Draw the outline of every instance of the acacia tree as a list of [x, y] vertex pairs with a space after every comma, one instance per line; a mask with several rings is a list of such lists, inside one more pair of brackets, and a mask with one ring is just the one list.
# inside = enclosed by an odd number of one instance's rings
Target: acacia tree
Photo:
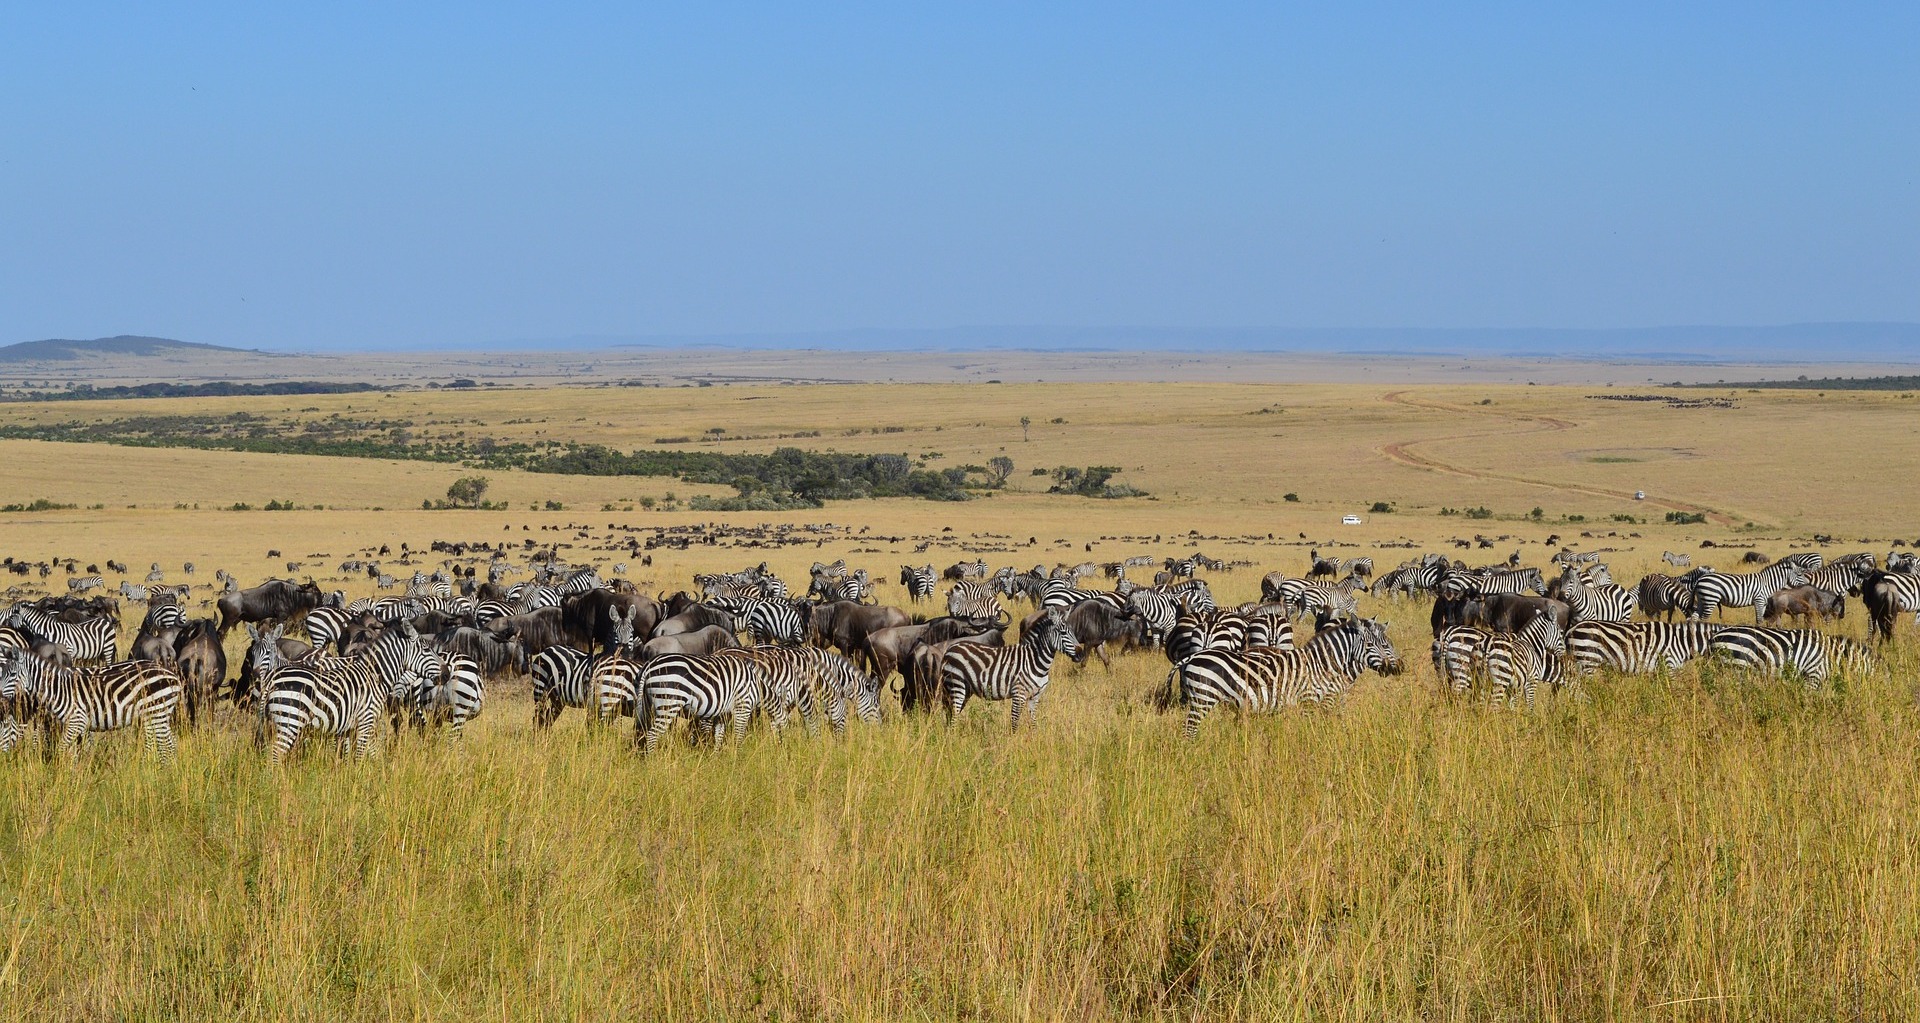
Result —
[[489, 486], [489, 478], [482, 476], [468, 476], [456, 480], [447, 490], [448, 500], [455, 505], [465, 507], [476, 507], [480, 505]]
[[1026, 416], [1022, 416], [1019, 421], [1023, 432], [1023, 443], [1030, 440], [1028, 431], [1032, 421], [1030, 417]]
[[1014, 468], [1014, 464], [1011, 457], [1000, 455], [989, 459], [988, 465], [992, 478], [992, 485], [996, 488], [1004, 487]]

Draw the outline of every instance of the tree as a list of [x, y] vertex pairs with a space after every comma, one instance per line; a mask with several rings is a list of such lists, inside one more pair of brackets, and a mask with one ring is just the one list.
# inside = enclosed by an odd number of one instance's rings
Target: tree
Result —
[[450, 502], [458, 506], [476, 507], [481, 504], [490, 482], [486, 476], [469, 476], [458, 479], [448, 487], [447, 496]]
[[1026, 416], [1022, 416], [1019, 421], [1023, 432], [1023, 443], [1030, 440], [1028, 431], [1032, 421], [1030, 417]]
[[997, 488], [1004, 487], [1014, 468], [1014, 464], [1010, 457], [1001, 455], [989, 459], [988, 466], [993, 479], [993, 486]]

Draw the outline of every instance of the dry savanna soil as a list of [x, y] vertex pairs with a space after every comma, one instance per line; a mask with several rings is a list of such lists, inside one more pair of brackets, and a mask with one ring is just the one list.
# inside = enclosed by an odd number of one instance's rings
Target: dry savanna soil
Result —
[[[1874, 671], [1814, 690], [1710, 663], [1658, 678], [1598, 677], [1525, 710], [1443, 695], [1428, 662], [1427, 602], [1361, 596], [1361, 611], [1387, 621], [1407, 672], [1366, 677], [1337, 705], [1246, 719], [1217, 713], [1190, 743], [1150, 698], [1168, 672], [1157, 651], [1061, 666], [1030, 724], [1010, 735], [1005, 704], [975, 702], [956, 722], [899, 713], [836, 738], [756, 726], [736, 748], [635, 754], [631, 720], [592, 728], [574, 710], [537, 735], [524, 678], [498, 679], [464, 742], [405, 734], [369, 762], [344, 762], [323, 742], [276, 768], [253, 745], [251, 720], [224, 705], [162, 765], [128, 731], [90, 739], [74, 762], [19, 752], [0, 762], [0, 1019], [1054, 1019], [1894, 1019], [1920, 1005], [1920, 770], [1916, 770], [1915, 628], [1904, 620]], [[126, 561], [137, 583], [155, 561], [201, 614], [217, 567], [249, 583], [287, 573], [364, 596], [374, 582], [338, 564], [385, 544], [392, 575], [440, 567], [432, 540], [513, 543], [516, 565], [539, 549], [662, 592], [760, 562], [801, 583], [809, 563], [843, 558], [885, 580], [879, 599], [904, 605], [900, 564], [1048, 565], [1203, 552], [1236, 566], [1210, 579], [1223, 603], [1255, 598], [1264, 571], [1304, 572], [1310, 546], [1389, 567], [1424, 550], [1544, 566], [1561, 544], [1600, 552], [1624, 582], [1661, 568], [1662, 549], [1730, 570], [1745, 552], [1886, 550], [1919, 535], [1909, 500], [1920, 458], [1915, 399], [1899, 393], [1742, 392], [1505, 384], [1003, 384], [427, 389], [350, 395], [0, 405], [0, 426], [244, 412], [271, 422], [404, 421], [410, 442], [446, 437], [738, 452], [792, 447], [909, 455], [935, 469], [1012, 458], [1009, 488], [962, 503], [875, 499], [789, 512], [691, 512], [688, 500], [734, 488], [668, 479], [485, 472], [505, 510], [420, 510], [470, 470], [454, 463], [0, 440], [5, 502], [75, 507], [0, 513], [0, 553], [24, 560]], [[1044, 493], [1055, 466], [1109, 465], [1149, 497], [1101, 500]], [[688, 546], [656, 545], [644, 566], [626, 544], [699, 524]], [[59, 572], [5, 579], [25, 591], [66, 585]], [[1852, 600], [1836, 631], [1864, 638], [1864, 615]]]

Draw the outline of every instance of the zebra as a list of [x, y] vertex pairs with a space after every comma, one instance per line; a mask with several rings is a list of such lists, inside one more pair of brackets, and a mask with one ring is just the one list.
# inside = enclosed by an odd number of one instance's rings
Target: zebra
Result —
[[1487, 665], [1486, 656], [1493, 633], [1489, 630], [1473, 626], [1462, 625], [1446, 627], [1433, 640], [1431, 655], [1437, 676], [1457, 695], [1465, 695], [1476, 680], [1485, 677]]
[[1569, 565], [1560, 578], [1560, 598], [1569, 605], [1573, 625], [1587, 621], [1626, 622], [1631, 620], [1638, 603], [1636, 594], [1610, 582], [1589, 584], [1576, 569]]
[[805, 642], [811, 617], [809, 606], [803, 601], [797, 602], [780, 599], [757, 599], [750, 602], [744, 612], [743, 622], [746, 630], [757, 644], [800, 644]]
[[863, 602], [872, 589], [866, 569], [860, 569], [850, 575], [836, 576], [820, 574], [814, 576], [808, 593], [809, 597], [817, 597], [823, 602], [829, 603], [841, 601]]
[[1174, 600], [1160, 591], [1147, 588], [1138, 588], [1125, 595], [1125, 602], [1145, 619], [1148, 625], [1150, 639], [1162, 643], [1176, 622], [1180, 609]]
[[1868, 608], [1873, 632], [1883, 641], [1891, 641], [1896, 617], [1903, 613], [1914, 613], [1916, 625], [1920, 625], [1920, 576], [1890, 571], [1873, 573], [1861, 584], [1862, 601]]
[[1539, 568], [1482, 572], [1444, 572], [1436, 585], [1436, 594], [1445, 599], [1461, 599], [1469, 597], [1532, 592], [1538, 595], [1545, 595], [1547, 588]]
[[140, 631], [144, 633], [170, 628], [183, 628], [186, 623], [185, 609], [175, 602], [155, 602], [150, 604], [143, 620]]
[[21, 736], [21, 726], [12, 714], [25, 707], [42, 722], [47, 742], [42, 752], [49, 760], [55, 751], [54, 730], [61, 731], [56, 745], [60, 751], [75, 750], [86, 733], [109, 731], [138, 724], [143, 726], [148, 742], [164, 762], [172, 760], [177, 750], [171, 722], [181, 702], [184, 686], [179, 674], [155, 661], [118, 661], [100, 666], [68, 667], [58, 666], [26, 650], [0, 649], [5, 665], [0, 670], [0, 704], [11, 711], [0, 729], [0, 752], [10, 752]]
[[932, 564], [916, 567], [902, 564], [900, 576], [900, 582], [906, 589], [911, 601], [915, 604], [931, 599], [936, 587], [937, 576]]
[[1192, 555], [1187, 557], [1179, 559], [1168, 557], [1163, 562], [1164, 570], [1176, 579], [1192, 579], [1198, 566], [1198, 559]]
[[1673, 672], [1689, 661], [1705, 656], [1710, 652], [1712, 639], [1726, 627], [1715, 623], [1693, 622], [1618, 622], [1591, 621], [1573, 625], [1566, 634], [1569, 653], [1576, 669], [1586, 674], [1601, 668], [1629, 674], [1654, 674], [1663, 669]]
[[1808, 584], [1809, 569], [1786, 558], [1756, 573], [1726, 573], [1716, 572], [1694, 575], [1689, 620], [1700, 621], [1713, 617], [1721, 606], [1753, 606], [1756, 624], [1763, 620], [1766, 600], [1780, 590]]
[[1671, 551], [1663, 551], [1662, 559], [1666, 564], [1678, 568], [1689, 568], [1692, 563], [1689, 555], [1676, 553]]
[[1861, 585], [1870, 574], [1878, 569], [1873, 555], [1862, 552], [1835, 559], [1825, 565], [1808, 571], [1808, 584], [1838, 596], [1859, 595]]
[[[752, 651], [770, 675], [783, 672], [794, 676], [794, 699], [810, 732], [818, 728], [812, 717], [822, 711], [834, 735], [844, 734], [846, 726], [846, 708], [850, 702], [861, 720], [876, 724], [880, 719], [879, 680], [836, 651], [804, 646], [779, 647], [761, 646]], [[770, 680], [768, 689], [783, 689]]]
[[447, 725], [456, 739], [464, 737], [464, 724], [480, 716], [484, 702], [484, 678], [479, 662], [463, 654], [439, 651], [440, 665], [436, 678], [420, 680], [407, 695], [407, 702], [416, 729]]
[[593, 697], [597, 723], [605, 723], [617, 716], [633, 716], [637, 711], [643, 663], [627, 655], [625, 647], [616, 647], [614, 651], [594, 658], [589, 672], [588, 691]]
[[742, 736], [763, 694], [762, 669], [757, 659], [737, 656], [666, 654], [648, 662], [641, 678], [640, 706], [636, 715], [636, 742], [644, 756], [656, 752], [660, 740], [682, 715], [695, 725], [711, 726], [717, 746], [725, 743], [727, 723], [731, 723], [736, 737]]
[[385, 634], [365, 651], [353, 658], [317, 657], [280, 666], [265, 682], [261, 707], [262, 721], [272, 733], [269, 755], [273, 763], [281, 763], [304, 732], [313, 731], [335, 735], [344, 744], [350, 739], [355, 756], [364, 757], [370, 755], [380, 711], [392, 708], [394, 690], [409, 691], [436, 675], [442, 666], [439, 656], [408, 629]]
[[1712, 640], [1712, 650], [1736, 663], [1782, 676], [1799, 674], [1808, 690], [1816, 689], [1837, 670], [1860, 675], [1872, 669], [1873, 657], [1868, 648], [1852, 639], [1811, 630], [1782, 629], [1757, 626], [1733, 626], [1721, 630]]
[[1327, 583], [1283, 576], [1276, 580], [1275, 573], [1262, 581], [1262, 596], [1264, 601], [1284, 606], [1290, 619], [1306, 613], [1317, 614], [1326, 611], [1338, 617], [1352, 617], [1357, 615], [1357, 600], [1353, 595], [1356, 590], [1366, 590], [1365, 584], [1351, 574], [1338, 583]]
[[1055, 655], [1075, 656], [1078, 652], [1078, 641], [1066, 624], [1065, 611], [1055, 608], [1044, 611], [1014, 647], [991, 647], [974, 643], [953, 644], [941, 659], [939, 671], [946, 697], [949, 725], [964, 709], [969, 699], [976, 696], [985, 700], [1011, 699], [1011, 729], [1017, 732], [1023, 712], [1036, 704], [1048, 684]]
[[1553, 556], [1552, 562], [1563, 567], [1577, 567], [1597, 564], [1602, 556], [1597, 552], [1575, 552], [1564, 548]]
[[1920, 574], [1920, 554], [1902, 551], [1890, 551], [1885, 560], [1885, 572], [1911, 575]]
[[1081, 589], [1075, 585], [1076, 580], [1072, 577], [1059, 577], [1046, 580], [1040, 605], [1042, 609], [1060, 608], [1065, 609], [1087, 600], [1094, 599], [1100, 596], [1100, 591]]
[[551, 726], [564, 707], [585, 707], [588, 702], [593, 671], [594, 656], [570, 646], [554, 644], [532, 656], [528, 668], [532, 682], [534, 726], [539, 730]]
[[341, 645], [351, 623], [358, 619], [359, 615], [349, 612], [346, 608], [323, 605], [310, 610], [303, 620], [303, 625], [312, 646], [317, 650], [324, 649], [331, 645]]
[[1558, 689], [1563, 675], [1567, 640], [1553, 616], [1544, 614], [1536, 617], [1517, 633], [1498, 632], [1487, 638], [1485, 654], [1486, 671], [1496, 699], [1506, 702], [1511, 700], [1516, 690], [1523, 695], [1526, 707], [1534, 707], [1537, 684], [1545, 682]]
[[118, 622], [111, 616], [92, 617], [77, 623], [61, 621], [35, 608], [23, 604], [15, 606], [0, 624], [13, 627], [41, 640], [58, 646], [75, 662], [116, 661]]
[[988, 590], [986, 586], [978, 582], [963, 579], [954, 583], [947, 600], [948, 614], [953, 617], [973, 619], [979, 621], [991, 621], [1010, 616], [999, 602]]
[[1295, 650], [1258, 648], [1244, 652], [1210, 650], [1199, 652], [1180, 671], [1180, 681], [1187, 712], [1181, 731], [1188, 740], [1197, 739], [1200, 722], [1218, 705], [1230, 705], [1241, 713], [1275, 713], [1287, 707], [1333, 699], [1345, 693], [1368, 667], [1385, 674], [1398, 670], [1398, 659], [1383, 625], [1369, 619], [1352, 619], [1319, 632], [1305, 645]]
[[1197, 611], [1205, 612], [1214, 610], [1217, 605], [1208, 583], [1200, 579], [1191, 579], [1159, 588], [1161, 592], [1181, 606]]
[[1266, 604], [1259, 604], [1241, 610], [1248, 623], [1245, 638], [1245, 646], [1250, 649], [1256, 647], [1266, 647], [1278, 649], [1295, 649], [1295, 644], [1293, 623], [1286, 617], [1284, 607]]

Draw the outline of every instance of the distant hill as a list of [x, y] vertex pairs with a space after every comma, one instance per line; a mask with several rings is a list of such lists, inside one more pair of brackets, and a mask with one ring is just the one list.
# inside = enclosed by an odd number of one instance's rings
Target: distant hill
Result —
[[189, 352], [211, 352], [265, 354], [254, 350], [144, 336], [122, 335], [88, 340], [50, 339], [23, 342], [0, 347], [0, 362], [55, 361], [69, 361], [98, 356], [160, 356]]

